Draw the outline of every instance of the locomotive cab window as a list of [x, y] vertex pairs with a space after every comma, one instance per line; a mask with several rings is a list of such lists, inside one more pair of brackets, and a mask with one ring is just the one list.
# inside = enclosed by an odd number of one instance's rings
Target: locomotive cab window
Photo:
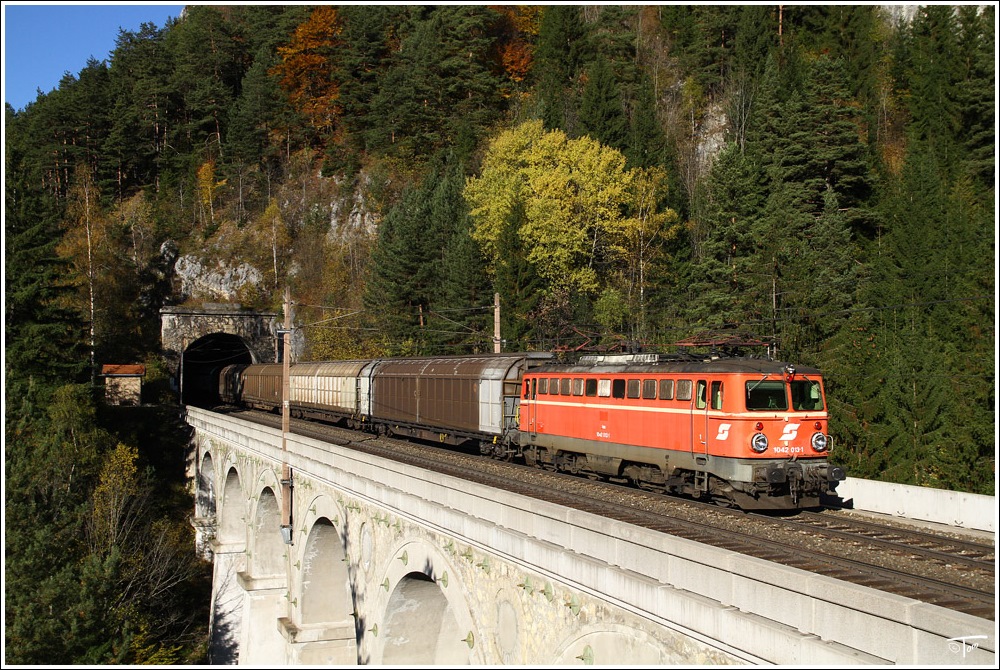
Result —
[[548, 378], [542, 378], [538, 380], [538, 394], [548, 394]]
[[761, 380], [757, 381], [747, 381], [746, 386], [746, 405], [748, 410], [756, 411], [779, 410], [787, 410], [788, 407], [784, 381], [777, 380], [773, 381]]
[[586, 379], [585, 386], [585, 395], [589, 397], [594, 397], [598, 395], [598, 379]]
[[707, 385], [705, 380], [700, 380], [697, 382], [696, 405], [696, 409], [704, 409], [707, 404], [706, 397]]
[[792, 399], [793, 409], [810, 411], [824, 409], [822, 395], [819, 381], [803, 380], [795, 380], [790, 382], [790, 387]]
[[723, 383], [720, 381], [713, 381], [711, 384], [711, 405], [712, 409], [722, 409], [723, 393]]

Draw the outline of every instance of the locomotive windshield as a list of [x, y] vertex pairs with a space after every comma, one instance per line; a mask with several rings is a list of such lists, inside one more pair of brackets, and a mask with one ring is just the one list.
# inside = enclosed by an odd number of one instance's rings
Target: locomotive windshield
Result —
[[747, 410], [788, 410], [787, 399], [784, 381], [779, 380], [773, 381], [762, 380], [746, 382], [747, 393]]
[[[781, 411], [788, 410], [788, 395], [786, 391], [786, 383], [782, 380], [766, 380], [748, 381], [746, 385], [746, 405], [748, 410], [757, 411]], [[820, 384], [818, 381], [806, 380], [793, 380], [787, 385], [791, 392], [792, 406], [793, 410], [808, 411], [818, 411], [824, 408]]]
[[796, 410], [823, 410], [824, 408], [820, 385], [819, 381], [803, 380], [792, 380], [790, 384], [793, 407]]

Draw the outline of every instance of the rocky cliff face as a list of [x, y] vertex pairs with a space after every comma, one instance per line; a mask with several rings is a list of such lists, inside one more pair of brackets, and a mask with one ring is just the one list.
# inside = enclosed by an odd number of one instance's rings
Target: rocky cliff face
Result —
[[276, 287], [275, 273], [295, 275], [301, 269], [298, 262], [299, 244], [316, 244], [316, 239], [303, 237], [303, 230], [315, 230], [318, 225], [326, 227], [326, 243], [341, 244], [370, 239], [376, 234], [380, 213], [390, 206], [398, 194], [383, 171], [372, 174], [364, 172], [346, 184], [342, 178], [323, 176], [318, 169], [303, 169], [279, 189], [274, 199], [279, 209], [280, 240], [279, 267], [275, 268], [272, 253], [272, 222], [262, 220], [263, 214], [253, 215], [238, 226], [229, 212], [222, 215], [223, 221], [212, 236], [195, 249], [188, 248], [182, 256], [175, 250], [167, 262], [172, 265], [173, 294], [170, 301], [178, 304], [190, 301], [255, 302], [255, 297], [265, 296]]
[[244, 261], [232, 267], [219, 260], [211, 265], [197, 256], [189, 254], [179, 257], [174, 266], [174, 272], [178, 297], [182, 302], [190, 298], [229, 301], [235, 300], [248, 288], [256, 288], [262, 284], [263, 276], [259, 270]]

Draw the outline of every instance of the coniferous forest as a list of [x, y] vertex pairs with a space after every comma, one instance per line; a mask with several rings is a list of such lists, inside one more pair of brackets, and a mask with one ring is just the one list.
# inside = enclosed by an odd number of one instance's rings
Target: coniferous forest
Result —
[[[994, 495], [995, 488], [995, 7], [986, 5], [900, 7], [864, 5], [446, 6], [191, 6], [173, 23], [120, 32], [115, 48], [21, 110], [5, 108], [5, 661], [9, 663], [196, 663], [205, 660], [209, 569], [195, 557], [180, 450], [171, 435], [183, 431], [159, 354], [159, 309], [168, 305], [222, 300], [280, 312], [284, 286], [290, 286], [310, 360], [386, 355], [455, 354], [493, 351], [493, 293], [499, 293], [504, 351], [671, 351], [680, 342], [764, 341], [779, 358], [825, 371], [834, 459], [852, 476]], [[101, 363], [145, 363], [148, 405], [123, 415], [98, 403], [93, 389]], [[243, 279], [219, 294], [194, 285], [192, 266]]]

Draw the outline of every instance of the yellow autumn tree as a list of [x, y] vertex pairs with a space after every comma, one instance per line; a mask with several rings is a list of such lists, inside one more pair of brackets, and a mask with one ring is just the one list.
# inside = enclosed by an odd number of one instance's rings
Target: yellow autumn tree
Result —
[[613, 280], [616, 288], [624, 297], [631, 323], [632, 339], [642, 339], [645, 334], [645, 319], [647, 299], [647, 288], [650, 282], [649, 269], [661, 259], [665, 243], [676, 237], [683, 227], [676, 212], [661, 205], [668, 183], [668, 175], [662, 167], [654, 166], [646, 169], [636, 168], [632, 186], [631, 215], [625, 222], [618, 234], [612, 236], [615, 256], [623, 260]]
[[292, 243], [292, 238], [287, 226], [284, 221], [279, 207], [276, 200], [272, 199], [263, 213], [257, 220], [251, 231], [253, 243], [260, 249], [269, 249], [271, 272], [273, 276], [273, 287], [277, 289], [283, 274], [283, 259], [288, 257]]
[[211, 157], [199, 167], [196, 175], [198, 194], [198, 201], [202, 209], [202, 219], [212, 226], [215, 222], [214, 204], [217, 190], [226, 185], [226, 179], [216, 181], [216, 161]]
[[137, 475], [138, 452], [136, 448], [120, 443], [106, 457], [92, 500], [92, 510], [89, 536], [92, 552], [100, 554], [108, 552], [115, 546], [121, 546], [127, 537], [136, 530], [135, 525], [139, 517], [135, 503], [139, 489]]
[[468, 179], [464, 192], [474, 221], [473, 236], [495, 264], [503, 261], [502, 235], [516, 207], [524, 211], [524, 219], [517, 233], [527, 249], [527, 258], [554, 291], [569, 289], [592, 295], [600, 286], [599, 266], [619, 261], [627, 245], [625, 238], [633, 221], [625, 215], [633, 205], [635, 172], [625, 169], [625, 158], [621, 153], [589, 138], [570, 139], [560, 130], [545, 132], [541, 121], [529, 121], [494, 138], [488, 147], [480, 176]]

